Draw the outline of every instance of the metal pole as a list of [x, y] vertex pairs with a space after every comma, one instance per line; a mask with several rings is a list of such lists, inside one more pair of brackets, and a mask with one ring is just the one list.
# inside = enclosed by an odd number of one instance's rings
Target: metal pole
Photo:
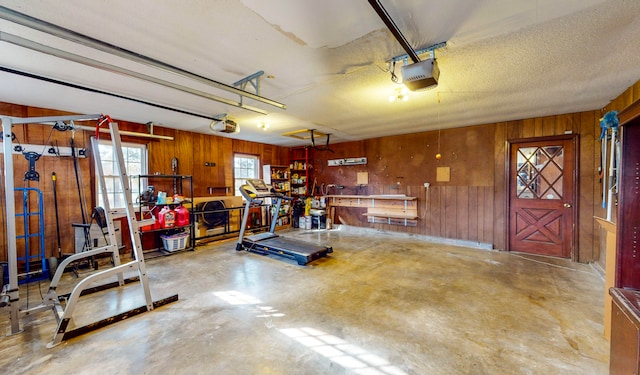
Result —
[[612, 219], [613, 198], [614, 188], [614, 178], [615, 174], [614, 170], [616, 161], [615, 160], [615, 145], [617, 132], [617, 128], [611, 126], [611, 133], [610, 156], [609, 160], [608, 183], [607, 211], [606, 220], [611, 221]]
[[383, 21], [414, 63], [420, 62], [419, 58], [404, 36], [389, 15], [386, 10], [378, 0], [369, 0], [370, 5], [372, 6], [381, 19]]
[[225, 84], [196, 74], [183, 69], [146, 56], [105, 42], [73, 31], [45, 21], [38, 19], [2, 6], [0, 6], [0, 18], [61, 38], [133, 61], [189, 78], [219, 89], [245, 97], [282, 109], [286, 109], [286, 105], [270, 99]]
[[116, 73], [135, 78], [167, 87], [215, 101], [255, 112], [262, 114], [267, 114], [267, 112], [259, 108], [242, 104], [237, 102], [198, 90], [154, 77], [110, 64], [99, 61], [48, 46], [11, 34], [4, 32], [0, 32], [0, 41], [2, 41], [43, 53], [103, 70]]
[[15, 211], [13, 154], [12, 151], [12, 120], [8, 117], [1, 117], [3, 134], [4, 160], [5, 188], [6, 233], [5, 231], [8, 256], [9, 285], [7, 291], [10, 298], [10, 312], [11, 334], [15, 334], [20, 332], [20, 328], [18, 316], [19, 310], [19, 295], [17, 271], [17, 257], [16, 234]]

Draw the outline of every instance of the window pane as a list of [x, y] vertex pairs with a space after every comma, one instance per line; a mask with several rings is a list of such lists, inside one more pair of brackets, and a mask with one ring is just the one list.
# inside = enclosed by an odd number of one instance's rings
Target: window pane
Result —
[[[116, 159], [116, 153], [111, 142], [106, 141], [98, 146], [104, 174], [105, 186], [109, 200], [110, 208], [123, 208], [125, 204], [123, 189], [120, 182]], [[146, 149], [146, 145], [131, 144], [127, 144], [122, 146], [122, 153], [124, 160], [125, 172], [129, 177], [130, 189], [132, 196], [138, 197], [139, 191], [137, 175], [147, 173]], [[104, 201], [99, 186], [96, 187], [98, 191], [99, 205], [104, 206]], [[98, 178], [98, 185], [101, 179]]]
[[544, 147], [523, 147], [518, 150], [517, 161], [516, 191], [518, 198], [527, 199], [553, 199], [557, 200], [562, 199], [563, 193], [563, 169], [564, 155], [562, 146], [548, 146]]
[[234, 156], [234, 185], [235, 195], [241, 195], [239, 191], [240, 186], [246, 183], [246, 179], [253, 178], [259, 178], [259, 161], [257, 157], [253, 155], [238, 155], [240, 154]]

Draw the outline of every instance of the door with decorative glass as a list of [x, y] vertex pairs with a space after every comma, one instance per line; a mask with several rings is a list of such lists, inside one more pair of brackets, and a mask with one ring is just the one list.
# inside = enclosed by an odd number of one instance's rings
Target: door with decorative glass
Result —
[[556, 138], [547, 138], [535, 141], [529, 140], [518, 141], [510, 143], [509, 186], [509, 250], [566, 258], [571, 258], [577, 236], [576, 229], [576, 194], [575, 183], [576, 179], [575, 136]]

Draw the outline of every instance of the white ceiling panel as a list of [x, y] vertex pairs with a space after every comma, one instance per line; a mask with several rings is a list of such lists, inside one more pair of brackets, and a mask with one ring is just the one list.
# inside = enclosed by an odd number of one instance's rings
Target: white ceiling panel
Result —
[[[167, 1], [0, 0], [0, 39], [15, 36], [100, 63], [81, 63], [0, 41], [0, 101], [85, 113], [106, 113], [118, 119], [143, 123], [151, 121], [164, 126], [209, 134], [211, 118], [226, 114], [240, 125], [241, 133], [217, 135], [286, 146], [305, 144], [281, 133], [312, 128], [332, 135], [332, 143], [601, 108], [640, 78], [640, 42], [640, 0], [476, 0], [379, 0], [414, 49], [421, 49], [442, 41], [448, 44], [434, 52], [441, 72], [437, 88], [409, 93], [410, 101], [389, 103], [388, 98], [400, 84], [392, 82], [389, 60], [406, 53], [367, 1], [313, 0], [195, 0], [187, 2]], [[230, 86], [246, 77], [260, 71], [258, 95], [286, 104], [285, 110], [246, 97], [241, 103], [269, 113], [264, 115], [196, 95], [192, 91], [234, 102], [242, 101], [240, 96], [208, 85], [200, 81], [26, 27], [6, 19], [11, 10], [29, 16]], [[124, 70], [170, 84], [173, 88], [122, 74]], [[270, 122], [267, 132], [256, 127], [257, 122]], [[400, 61], [395, 72], [400, 75]], [[245, 89], [257, 93], [250, 85]]]

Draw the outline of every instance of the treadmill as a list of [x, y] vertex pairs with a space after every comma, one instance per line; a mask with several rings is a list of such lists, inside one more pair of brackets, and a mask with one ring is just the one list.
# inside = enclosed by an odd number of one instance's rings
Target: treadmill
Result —
[[[281, 205], [283, 200], [292, 200], [292, 198], [277, 192], [268, 185], [261, 179], [248, 179], [247, 184], [243, 185], [239, 189], [242, 195], [246, 200], [246, 204], [240, 231], [238, 242], [236, 246], [237, 251], [245, 250], [251, 252], [263, 255], [274, 255], [294, 260], [300, 265], [305, 265], [314, 260], [324, 257], [333, 252], [332, 247], [311, 243], [290, 238], [282, 237], [274, 233]], [[251, 205], [261, 205], [266, 198], [270, 198], [276, 202], [271, 221], [269, 231], [251, 235], [245, 237], [245, 232]]]

